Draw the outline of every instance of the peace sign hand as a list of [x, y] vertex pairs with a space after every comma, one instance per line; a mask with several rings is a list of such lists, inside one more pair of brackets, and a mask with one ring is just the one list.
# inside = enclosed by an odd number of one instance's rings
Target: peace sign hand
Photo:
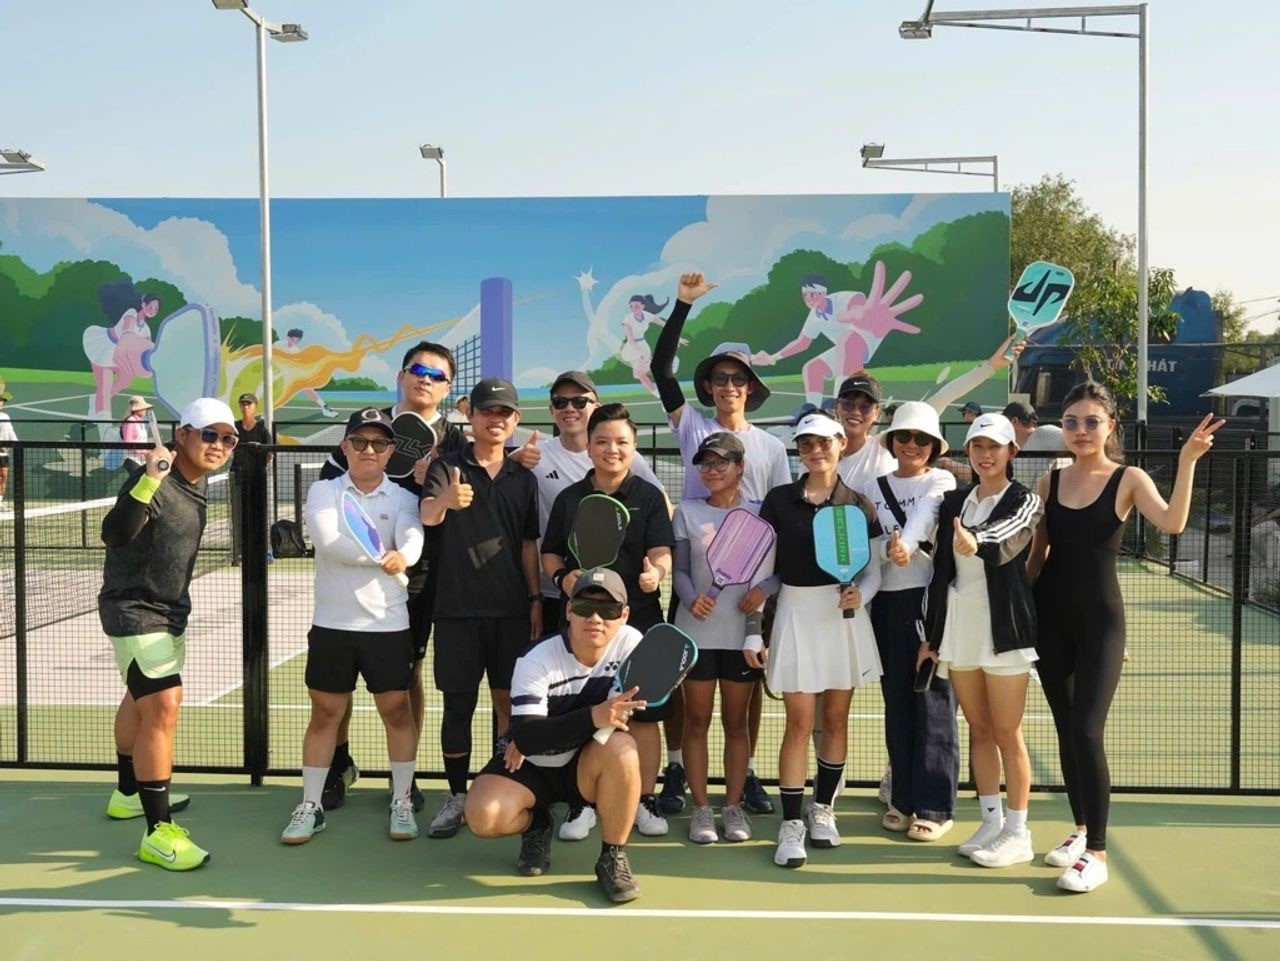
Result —
[[1197, 461], [1213, 448], [1214, 433], [1226, 424], [1226, 419], [1220, 419], [1212, 422], [1213, 413], [1206, 415], [1192, 432], [1180, 451], [1180, 459], [1188, 463], [1193, 463]]

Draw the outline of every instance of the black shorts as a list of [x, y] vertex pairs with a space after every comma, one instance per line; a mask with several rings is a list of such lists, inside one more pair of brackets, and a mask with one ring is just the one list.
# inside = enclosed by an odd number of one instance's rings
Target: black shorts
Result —
[[526, 787], [535, 797], [534, 809], [544, 810], [557, 802], [566, 802], [572, 807], [581, 806], [587, 804], [578, 789], [577, 772], [581, 748], [563, 765], [558, 767], [541, 767], [526, 760], [516, 772], [507, 771], [502, 755], [495, 756], [490, 759], [480, 773], [498, 775], [514, 781]]
[[530, 644], [530, 624], [527, 617], [512, 618], [442, 618], [435, 623], [434, 679], [437, 689], [444, 693], [470, 693], [478, 690], [481, 680], [487, 675], [490, 689], [509, 690], [515, 661]]
[[407, 606], [409, 615], [413, 655], [415, 662], [424, 659], [432, 626], [432, 620], [434, 604], [434, 584], [428, 584], [424, 573], [420, 580], [411, 576]]
[[126, 688], [135, 701], [145, 696], [152, 695], [171, 688], [183, 686], [180, 674], [176, 673], [156, 678], [147, 677], [139, 667], [137, 662], [133, 661], [129, 665], [126, 677]]
[[313, 625], [308, 634], [308, 656], [305, 674], [307, 688], [327, 693], [344, 694], [355, 691], [357, 676], [363, 676], [368, 691], [373, 694], [408, 690], [412, 671], [412, 644], [409, 630], [386, 632], [356, 631], [327, 628]]
[[550, 597], [543, 595], [542, 600], [542, 610], [543, 638], [559, 632], [567, 626], [566, 615], [566, 604], [564, 596]]
[[734, 682], [751, 683], [759, 681], [763, 676], [763, 670], [749, 667], [742, 650], [710, 650], [704, 649], [699, 651], [698, 660], [688, 676], [689, 681], [708, 681], [725, 680]]

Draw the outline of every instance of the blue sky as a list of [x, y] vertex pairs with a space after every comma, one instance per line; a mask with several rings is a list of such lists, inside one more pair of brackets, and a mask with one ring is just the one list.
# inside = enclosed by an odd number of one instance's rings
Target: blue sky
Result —
[[[861, 170], [859, 144], [882, 140], [897, 155], [998, 154], [1005, 184], [1059, 171], [1076, 180], [1087, 202], [1121, 230], [1136, 227], [1136, 44], [1130, 41], [939, 29], [931, 42], [899, 41], [897, 21], [920, 14], [921, 0], [791, 2], [708, 0], [621, 5], [550, 0], [536, 5], [505, 0], [467, 4], [261, 0], [263, 13], [278, 21], [300, 21], [312, 36], [307, 44], [269, 44], [272, 190], [281, 197], [430, 197], [436, 189], [435, 165], [418, 157], [416, 144], [429, 140], [446, 146], [452, 195], [480, 197], [579, 195], [853, 193], [980, 189], [985, 181]], [[129, 4], [44, 0], [0, 9], [0, 57], [7, 75], [0, 146], [23, 146], [50, 166], [46, 174], [0, 178], [0, 196], [254, 196], [257, 190], [253, 27], [238, 14], [217, 12], [207, 0], [134, 0]], [[1233, 290], [1241, 300], [1280, 294], [1273, 263], [1280, 199], [1273, 168], [1280, 146], [1280, 102], [1272, 66], [1280, 4], [1255, 0], [1215, 6], [1192, 0], [1152, 0], [1151, 8], [1151, 260], [1175, 268], [1182, 284]], [[963, 0], [938, 0], [939, 9], [973, 6]]]

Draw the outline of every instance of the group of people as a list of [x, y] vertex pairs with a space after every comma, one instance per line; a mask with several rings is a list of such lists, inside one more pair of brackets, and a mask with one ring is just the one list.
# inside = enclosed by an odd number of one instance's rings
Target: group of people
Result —
[[[434, 634], [433, 680], [444, 701], [439, 734], [449, 792], [427, 828], [428, 837], [521, 835], [517, 871], [536, 876], [549, 870], [554, 804], [568, 805], [559, 837], [581, 840], [599, 826], [598, 884], [611, 901], [629, 901], [640, 893], [625, 850], [630, 831], [660, 837], [691, 794], [690, 840], [699, 844], [752, 838], [750, 815], [773, 810], [753, 771], [763, 683], [784, 702], [786, 720], [778, 762], [781, 815], [773, 861], [791, 869], [841, 840], [834, 808], [844, 777], [851, 692], [877, 680], [883, 691], [888, 772], [884, 829], [927, 843], [944, 838], [955, 820], [959, 759], [956, 704], [967, 718], [981, 816], [958, 854], [991, 869], [1030, 861], [1029, 764], [1020, 729], [1030, 671], [1035, 664], [1054, 716], [1075, 830], [1045, 855], [1066, 891], [1088, 891], [1105, 882], [1109, 784], [1102, 732], [1124, 654], [1124, 618], [1114, 564], [1124, 522], [1134, 509], [1169, 533], [1186, 525], [1194, 469], [1222, 422], [1205, 418], [1186, 443], [1168, 504], [1144, 471], [1120, 464], [1115, 405], [1096, 383], [1078, 385], [1064, 403], [1063, 441], [1074, 460], [1025, 485], [1015, 478], [1020, 434], [1004, 414], [975, 412], [962, 448], [972, 480], [963, 487], [938, 463], [948, 450], [935, 403], [903, 402], [877, 435], [884, 394], [872, 373], [857, 371], [839, 384], [833, 412], [806, 410], [791, 431], [803, 472], [793, 479], [784, 442], [747, 419], [770, 396], [746, 344], [725, 343], [695, 367], [691, 405], [672, 369], [690, 306], [715, 286], [697, 273], [681, 276], [674, 307], [653, 351], [650, 373], [685, 464], [682, 497], [674, 508], [636, 448], [637, 429], [624, 405], [606, 402], [585, 372], [565, 371], [549, 387], [556, 435], [512, 447], [522, 403], [511, 383], [485, 378], [469, 393], [469, 439], [440, 409], [456, 374], [452, 354], [440, 344], [420, 342], [404, 355], [395, 407], [358, 410], [307, 499], [306, 520], [316, 555], [316, 599], [305, 674], [312, 710], [303, 745], [303, 794], [280, 839], [303, 844], [322, 831], [359, 773], [347, 744], [352, 692], [362, 675], [385, 725], [390, 763], [389, 837], [415, 839], [424, 798], [413, 777], [424, 720], [423, 670], [428, 637]], [[120, 779], [107, 813], [148, 819], [139, 858], [172, 869], [196, 868], [209, 858], [170, 817], [188, 799], [168, 794], [190, 576], [204, 516], [203, 476], [224, 461], [237, 441], [235, 419], [222, 403], [203, 398], [182, 414], [172, 466], [161, 447], [149, 452], [102, 525], [108, 551], [100, 609], [128, 690], [116, 719]], [[677, 696], [656, 709], [613, 687], [614, 674], [648, 628], [670, 619], [698, 643], [700, 657]], [[706, 548], [733, 509], [749, 509], [774, 527], [776, 546], [751, 582], [713, 593]], [[816, 563], [812, 520], [825, 505], [852, 505], [866, 516], [873, 561], [844, 588]], [[625, 504], [630, 520], [614, 563], [583, 570], [570, 535], [577, 504], [597, 492]], [[403, 478], [388, 478], [396, 417], [408, 411], [432, 424], [439, 442]], [[717, 821], [708, 790], [708, 737], [717, 691], [724, 734], [725, 797]], [[489, 685], [498, 736], [473, 780], [471, 729], [481, 682]], [[387, 551], [368, 555], [344, 526], [342, 501], [350, 496], [364, 509]], [[668, 758], [659, 796], [663, 729]]]

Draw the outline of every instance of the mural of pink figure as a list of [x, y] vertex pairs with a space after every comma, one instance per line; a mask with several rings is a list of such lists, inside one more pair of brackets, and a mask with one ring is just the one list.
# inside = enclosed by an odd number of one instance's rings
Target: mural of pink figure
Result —
[[[629, 301], [629, 312], [623, 321], [624, 342], [618, 353], [619, 359], [630, 366], [633, 375], [651, 395], [657, 396], [658, 392], [649, 371], [652, 358], [651, 349], [644, 337], [649, 324], [659, 327], [665, 326], [665, 320], [657, 315], [668, 305], [669, 299], [659, 306], [650, 294], [632, 295]], [[681, 345], [688, 344], [687, 340], [681, 339]]]
[[130, 282], [122, 282], [102, 285], [97, 292], [107, 318], [119, 317], [111, 327], [93, 326], [86, 328], [82, 336], [82, 345], [94, 376], [95, 390], [89, 400], [88, 413], [90, 418], [111, 417], [111, 398], [127, 388], [136, 377], [150, 375], [143, 363], [143, 356], [154, 347], [148, 322], [159, 313], [160, 299], [152, 294], [138, 294]]
[[817, 405], [823, 401], [826, 380], [838, 380], [865, 367], [890, 331], [918, 334], [920, 328], [900, 320], [898, 316], [924, 302], [923, 294], [915, 294], [895, 304], [895, 299], [904, 291], [911, 279], [910, 271], [904, 271], [886, 292], [885, 287], [886, 272], [883, 262], [877, 261], [874, 266], [871, 290], [866, 294], [855, 291], [828, 292], [826, 278], [819, 274], [811, 274], [802, 279], [801, 294], [809, 313], [798, 335], [776, 353], [760, 351], [753, 358], [754, 364], [766, 366], [803, 352], [821, 335], [834, 344], [831, 348], [806, 362], [802, 369], [807, 402]]

